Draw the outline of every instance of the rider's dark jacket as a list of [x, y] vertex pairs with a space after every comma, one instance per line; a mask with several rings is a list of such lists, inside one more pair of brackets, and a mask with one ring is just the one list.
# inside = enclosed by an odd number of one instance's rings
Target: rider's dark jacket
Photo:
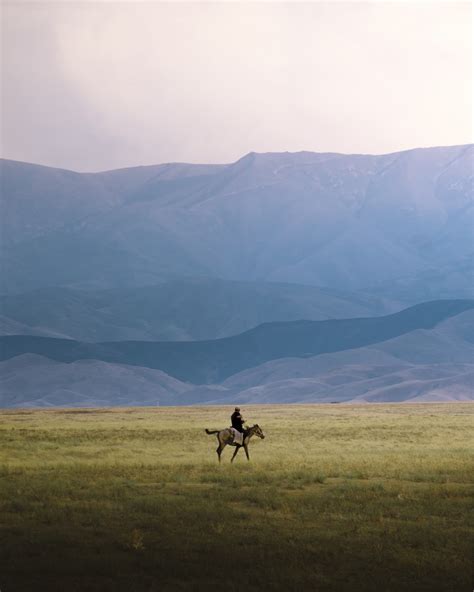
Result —
[[242, 433], [244, 432], [243, 423], [243, 419], [240, 413], [241, 412], [235, 411], [231, 416], [232, 427], [233, 427]]

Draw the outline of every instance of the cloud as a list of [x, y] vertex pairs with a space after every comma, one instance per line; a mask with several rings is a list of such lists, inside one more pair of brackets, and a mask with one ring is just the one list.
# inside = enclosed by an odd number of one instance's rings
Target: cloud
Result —
[[470, 5], [466, 3], [229, 3], [95, 3], [6, 5], [4, 20], [4, 61], [3, 156], [84, 170], [93, 170], [138, 164], [174, 161], [229, 162], [249, 151], [298, 150], [361, 152], [383, 152], [416, 146], [471, 142], [471, 36]]

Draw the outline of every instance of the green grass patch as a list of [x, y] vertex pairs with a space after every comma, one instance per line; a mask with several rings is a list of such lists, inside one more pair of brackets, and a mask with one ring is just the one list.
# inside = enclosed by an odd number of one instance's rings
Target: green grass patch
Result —
[[217, 464], [215, 436], [205, 435], [204, 428], [226, 427], [230, 409], [226, 407], [75, 410], [11, 410], [0, 412], [0, 588], [2, 592], [40, 590], [65, 591], [152, 591], [207, 590], [214, 585], [229, 591], [252, 590], [383, 591], [472, 591], [474, 464], [474, 404], [363, 405], [249, 406], [245, 415], [262, 426], [267, 438], [250, 442], [250, 464], [241, 451], [233, 465], [229, 463], [232, 450], [226, 448], [222, 465]]

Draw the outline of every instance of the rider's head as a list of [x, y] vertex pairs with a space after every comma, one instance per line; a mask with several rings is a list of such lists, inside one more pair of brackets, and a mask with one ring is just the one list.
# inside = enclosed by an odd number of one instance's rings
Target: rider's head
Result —
[[240, 407], [235, 407], [235, 411], [238, 412], [240, 412]]

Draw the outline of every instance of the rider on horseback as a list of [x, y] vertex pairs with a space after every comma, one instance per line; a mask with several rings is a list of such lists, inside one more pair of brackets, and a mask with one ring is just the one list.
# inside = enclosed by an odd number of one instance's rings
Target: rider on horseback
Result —
[[[230, 428], [226, 428], [222, 430], [210, 430], [206, 428], [205, 430], [208, 435], [216, 434], [218, 441], [217, 455], [220, 463], [223, 449], [228, 445], [235, 446], [235, 451], [232, 457], [231, 462], [233, 461], [241, 447], [243, 448], [249, 461], [248, 445], [251, 437], [255, 435], [264, 440], [265, 436], [258, 424], [255, 424], [244, 431], [239, 433], [235, 427]], [[236, 442], [236, 434], [238, 434], [242, 440], [241, 442]], [[240, 427], [244, 422], [241, 416], [240, 416]], [[240, 411], [239, 409], [236, 409], [237, 414], [240, 415]]]
[[245, 432], [243, 425], [245, 422], [240, 412], [240, 408], [239, 407], [235, 407], [235, 411], [234, 412], [231, 416], [231, 424], [233, 428], [234, 428], [241, 433]]

